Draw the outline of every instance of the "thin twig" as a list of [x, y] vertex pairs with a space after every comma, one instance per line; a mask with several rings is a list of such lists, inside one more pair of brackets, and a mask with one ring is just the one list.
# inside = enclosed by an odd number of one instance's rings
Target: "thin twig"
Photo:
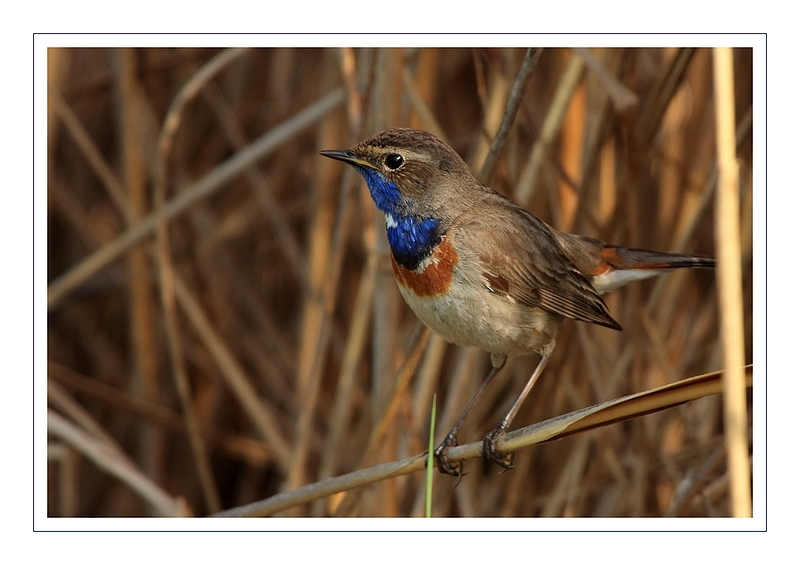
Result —
[[528, 48], [507, 101], [505, 111], [500, 125], [492, 141], [489, 152], [477, 177], [480, 182], [486, 183], [493, 173], [508, 139], [508, 135], [522, 101], [522, 95], [542, 50], [541, 48]]

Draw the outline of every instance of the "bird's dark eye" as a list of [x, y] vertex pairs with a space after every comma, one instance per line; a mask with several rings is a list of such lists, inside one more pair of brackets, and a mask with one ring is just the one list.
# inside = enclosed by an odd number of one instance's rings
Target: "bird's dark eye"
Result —
[[385, 158], [385, 163], [388, 168], [392, 170], [395, 170], [402, 166], [404, 162], [404, 158], [400, 155], [395, 153], [389, 153]]

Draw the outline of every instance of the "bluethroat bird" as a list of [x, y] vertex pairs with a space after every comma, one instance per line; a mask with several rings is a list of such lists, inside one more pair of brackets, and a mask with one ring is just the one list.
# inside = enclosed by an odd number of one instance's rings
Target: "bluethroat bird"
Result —
[[621, 330], [600, 295], [632, 281], [644, 279], [674, 268], [715, 266], [712, 258], [619, 247], [592, 238], [559, 232], [500, 194], [478, 182], [458, 154], [435, 136], [423, 131], [402, 128], [385, 130], [346, 150], [326, 150], [320, 154], [352, 165], [365, 179], [374, 202], [384, 215], [393, 269], [402, 297], [423, 323], [450, 343], [480, 347], [491, 354], [492, 367], [481, 387], [434, 453], [439, 471], [456, 476], [461, 474], [461, 463], [454, 464], [447, 459], [448, 449], [457, 445], [457, 435], [469, 412], [511, 355], [539, 354], [542, 358], [506, 417], [483, 439], [483, 455], [507, 470], [513, 463], [513, 454], [497, 451], [496, 440], [505, 433], [553, 352], [556, 338], [565, 317]]

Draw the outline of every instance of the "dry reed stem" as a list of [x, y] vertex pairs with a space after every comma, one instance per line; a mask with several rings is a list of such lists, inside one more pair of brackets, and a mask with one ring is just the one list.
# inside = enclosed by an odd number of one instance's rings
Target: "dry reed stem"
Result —
[[[151, 423], [153, 426], [186, 433], [185, 421], [180, 414], [146, 399], [123, 392], [74, 371], [56, 362], [48, 360], [48, 372], [51, 382], [55, 381], [67, 388], [90, 396], [99, 400], [104, 404], [118, 411], [132, 413]], [[204, 430], [208, 443], [224, 451], [230, 456], [260, 467], [272, 463], [274, 459], [271, 453], [264, 443], [244, 436], [225, 435], [215, 430]]]
[[429, 413], [429, 401], [433, 397], [439, 374], [448, 344], [439, 336], [431, 333], [426, 351], [418, 372], [412, 405], [412, 422], [421, 427], [413, 431], [415, 436], [424, 432], [422, 425], [425, 421]]
[[168, 170], [172, 157], [175, 136], [183, 118], [185, 108], [215, 76], [248, 51], [244, 49], [229, 49], [221, 52], [200, 68], [182, 87], [174, 99], [164, 119], [158, 142], [158, 151], [155, 180], [153, 190], [153, 201], [157, 220], [156, 231], [156, 250], [160, 291], [169, 352], [173, 376], [181, 404], [196, 469], [201, 484], [206, 506], [212, 511], [221, 508], [222, 504], [193, 402], [191, 387], [188, 377], [177, 316], [175, 281], [176, 276], [171, 257], [169, 229], [169, 221], [163, 213], [167, 199]]
[[345, 434], [346, 423], [350, 420], [357, 371], [367, 339], [374, 290], [376, 262], [372, 256], [367, 262], [361, 276], [355, 301], [356, 308], [344, 352], [333, 408], [331, 412], [331, 426], [325, 443], [326, 447], [322, 454], [318, 480], [333, 476], [342, 453], [346, 451]]
[[643, 102], [642, 113], [636, 127], [636, 139], [647, 146], [660, 127], [665, 113], [696, 51], [694, 48], [678, 49], [671, 62], [664, 70], [656, 87], [651, 90], [651, 95]]
[[[308, 267], [300, 244], [293, 233], [287, 217], [267, 178], [254, 162], [245, 170], [245, 176], [250, 183], [261, 209], [277, 236], [280, 246], [293, 274], [298, 278], [305, 292], [311, 292], [311, 284], [309, 280]], [[243, 150], [248, 144], [246, 136], [231, 108], [216, 84], [210, 82], [203, 90], [204, 95], [217, 117], [221, 126], [232, 146], [237, 151]]]
[[[324, 364], [333, 324], [333, 311], [338, 293], [345, 248], [344, 241], [353, 203], [346, 185], [342, 185], [337, 202], [333, 195], [321, 194], [312, 229], [312, 244], [310, 256], [312, 291], [306, 296], [299, 365], [297, 389], [300, 400], [300, 412], [295, 429], [294, 446], [289, 473], [286, 484], [287, 489], [295, 488], [304, 483], [307, 474], [306, 463], [311, 446], [312, 426], [322, 384]], [[323, 130], [323, 140], [337, 138], [335, 131]], [[324, 187], [326, 183], [320, 183], [320, 187]]]
[[191, 511], [183, 500], [172, 498], [141, 471], [135, 465], [102, 426], [61, 387], [51, 381], [48, 385], [48, 402], [74, 420], [74, 424], [53, 410], [48, 410], [48, 432], [61, 439], [91, 459], [101, 468], [116, 476], [140, 495], [150, 504], [156, 513], [167, 516], [183, 516], [190, 515]]
[[404, 88], [414, 109], [417, 113], [421, 123], [418, 125], [418, 129], [424, 129], [432, 133], [443, 140], [447, 141], [447, 135], [445, 131], [438, 122], [433, 111], [423, 97], [416, 87], [410, 72], [407, 67], [403, 67], [402, 75]]
[[47, 449], [47, 462], [55, 462], [58, 466], [58, 515], [64, 517], [74, 517], [78, 515], [79, 501], [79, 480], [78, 465], [80, 457], [76, 451], [68, 445], [58, 442], [49, 442]]
[[[419, 102], [423, 103], [426, 111], [430, 110], [432, 118], [438, 121], [433, 105], [437, 95], [438, 81], [440, 74], [444, 52], [444, 49], [423, 49], [415, 50], [416, 62], [413, 86], [417, 102], [409, 101], [413, 104]], [[412, 127], [418, 129], [425, 129], [414, 109], [409, 112], [408, 124]], [[408, 56], [406, 68], [412, 66], [411, 55]], [[410, 73], [407, 68], [403, 70], [405, 86], [405, 75]]]
[[56, 89], [50, 89], [48, 93], [48, 101], [52, 110], [56, 113], [68, 132], [78, 145], [99, 180], [118, 210], [130, 224], [132, 220], [132, 214], [123, 187], [111, 169], [98, 148], [78, 118]]
[[214, 328], [211, 322], [180, 276], [175, 276], [175, 293], [177, 300], [190, 323], [212, 356], [225, 379], [226, 383], [255, 428], [274, 452], [277, 462], [284, 467], [284, 471], [288, 472], [291, 449], [281, 433], [277, 418], [272, 409], [261, 401], [259, 394]]
[[745, 358], [744, 345], [742, 290], [739, 189], [738, 163], [736, 159], [733, 54], [731, 48], [714, 48], [714, 87], [716, 105], [717, 143], [719, 182], [717, 193], [717, 239], [718, 275], [717, 279], [724, 357], [724, 396], [725, 432], [731, 488], [731, 503], [733, 516], [749, 518], [752, 514], [750, 484], [750, 464], [748, 452], [748, 426], [745, 377], [742, 367]]
[[[510, 432], [498, 440], [498, 449], [502, 451], [515, 451], [523, 447], [558, 440], [587, 430], [605, 426], [667, 409], [705, 396], [719, 394], [723, 391], [722, 372], [718, 371], [690, 378], [641, 393], [631, 395], [570, 413]], [[293, 491], [282, 493], [268, 499], [219, 512], [216, 516], [267, 516], [323, 497], [350, 490], [401, 475], [424, 470], [426, 458], [425, 453], [378, 465], [301, 487]], [[454, 447], [448, 453], [448, 457], [452, 462], [482, 457], [482, 441]], [[748, 386], [752, 386], [752, 366], [747, 366]]]
[[624, 113], [629, 111], [639, 103], [637, 96], [629, 89], [596, 58], [589, 49], [583, 48], [578, 48], [574, 51], [582, 58], [588, 69], [598, 76], [603, 86], [614, 106], [615, 111], [619, 113]]
[[537, 141], [532, 148], [525, 168], [521, 175], [514, 192], [514, 196], [517, 202], [524, 205], [531, 201], [536, 193], [536, 180], [550, 146], [559, 130], [575, 90], [582, 79], [585, 66], [581, 57], [573, 53], [562, 75], [558, 87], [543, 123], [541, 132]]
[[91, 460], [102, 469], [121, 480], [141, 496], [158, 515], [178, 517], [191, 515], [191, 511], [183, 500], [171, 496], [155, 484], [140, 470], [133, 465], [116, 445], [111, 446], [92, 437], [52, 410], [48, 410], [48, 433], [63, 440]]
[[[381, 411], [381, 418], [372, 429], [367, 445], [358, 467], [362, 467], [372, 462], [375, 458], [378, 451], [384, 444], [389, 425], [396, 417], [400, 404], [404, 402], [411, 378], [415, 373], [419, 365], [424, 350], [427, 344], [430, 333], [427, 329], [420, 331], [414, 346], [394, 380], [394, 389], [384, 410]], [[335, 515], [349, 515], [353, 510], [357, 501], [355, 497], [345, 497], [332, 510]]]
[[[385, 404], [386, 398], [391, 392], [391, 378], [395, 373], [396, 366], [395, 353], [399, 315], [399, 295], [393, 273], [388, 267], [390, 252], [387, 239], [384, 235], [385, 221], [382, 214], [376, 214], [366, 191], [362, 191], [365, 207], [369, 210], [376, 236], [369, 251], [377, 256], [378, 265], [373, 312], [372, 337], [373, 346], [371, 356], [371, 390], [370, 409], [374, 420], [380, 419], [380, 411]], [[402, 89], [402, 50], [396, 49], [379, 50], [373, 63], [374, 71], [374, 94], [366, 110], [368, 114], [366, 122], [371, 130], [378, 131], [397, 123], [400, 111], [397, 93]]]
[[496, 132], [500, 129], [502, 121], [507, 109], [507, 102], [512, 86], [510, 79], [502, 67], [497, 68], [493, 65], [488, 68], [488, 88], [485, 100], [483, 122], [481, 127], [483, 135], [478, 138], [476, 147], [467, 161], [472, 170], [479, 170], [479, 164], [484, 163], [489, 155], [492, 132]]
[[411, 378], [416, 372], [430, 336], [430, 331], [424, 327], [419, 333], [415, 344], [407, 356], [403, 365], [394, 379], [394, 389], [385, 408], [380, 411], [382, 417], [372, 429], [365, 453], [361, 461], [362, 465], [367, 464], [374, 455], [376, 450], [384, 439], [390, 423], [395, 417], [401, 403], [405, 401], [404, 397], [409, 387]]
[[[575, 219], [589, 225], [596, 230], [601, 226], [607, 225], [616, 204], [617, 194], [615, 162], [615, 144], [609, 140], [608, 131], [614, 115], [623, 116], [634, 111], [639, 102], [639, 98], [622, 83], [622, 76], [631, 57], [631, 50], [623, 49], [604, 50], [604, 62], [603, 66], [589, 51], [578, 49], [578, 53], [582, 58], [591, 72], [586, 75], [589, 107], [596, 105], [600, 107], [596, 111], [587, 111], [587, 139], [584, 144], [578, 207], [575, 213]], [[596, 175], [598, 176], [598, 199], [597, 208], [593, 208], [588, 193]], [[602, 89], [592, 88], [595, 81], [602, 85]], [[578, 229], [585, 229], [579, 224], [573, 224]], [[600, 97], [600, 102], [594, 102], [593, 98]], [[627, 94], [621, 93], [622, 88], [626, 90]]]
[[558, 206], [558, 211], [554, 213], [554, 227], [563, 231], [574, 231], [572, 227], [576, 219], [577, 208], [581, 194], [580, 187], [585, 186], [584, 180], [581, 176], [582, 171], [583, 151], [586, 135], [586, 126], [588, 111], [585, 79], [576, 88], [571, 99], [563, 120], [560, 139], [560, 152], [565, 156], [560, 164], [560, 172], [557, 189], [557, 198], [553, 200], [554, 206]]
[[[148, 135], [142, 122], [146, 111], [145, 96], [138, 81], [135, 52], [131, 49], [122, 49], [117, 54], [115, 62], [118, 103], [121, 116], [120, 125], [120, 142], [123, 148], [123, 177], [127, 199], [116, 203], [128, 228], [148, 213], [149, 201], [146, 156], [148, 141], [154, 144], [155, 133]], [[157, 333], [157, 307], [150, 285], [154, 268], [149, 256], [151, 249], [136, 247], [128, 253], [126, 266], [130, 277], [130, 329], [133, 345], [134, 366], [142, 381], [141, 393], [148, 401], [155, 401], [158, 397], [160, 378], [157, 359], [150, 353], [156, 349], [155, 337]], [[154, 476], [160, 476], [163, 469], [163, 450], [164, 436], [156, 426], [144, 425], [140, 434], [140, 449], [143, 453], [143, 469]]]

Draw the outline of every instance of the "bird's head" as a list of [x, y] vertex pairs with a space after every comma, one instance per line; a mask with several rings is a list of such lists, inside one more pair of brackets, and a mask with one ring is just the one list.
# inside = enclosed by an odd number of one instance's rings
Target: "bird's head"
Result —
[[419, 130], [404, 128], [396, 128], [383, 131], [361, 142], [351, 149], [322, 151], [322, 155], [348, 163], [364, 177], [377, 207], [385, 214], [397, 217], [413, 215], [422, 218], [440, 215], [449, 208], [448, 201], [459, 196], [465, 186], [469, 187], [475, 182], [466, 164], [456, 152], [432, 134]]

